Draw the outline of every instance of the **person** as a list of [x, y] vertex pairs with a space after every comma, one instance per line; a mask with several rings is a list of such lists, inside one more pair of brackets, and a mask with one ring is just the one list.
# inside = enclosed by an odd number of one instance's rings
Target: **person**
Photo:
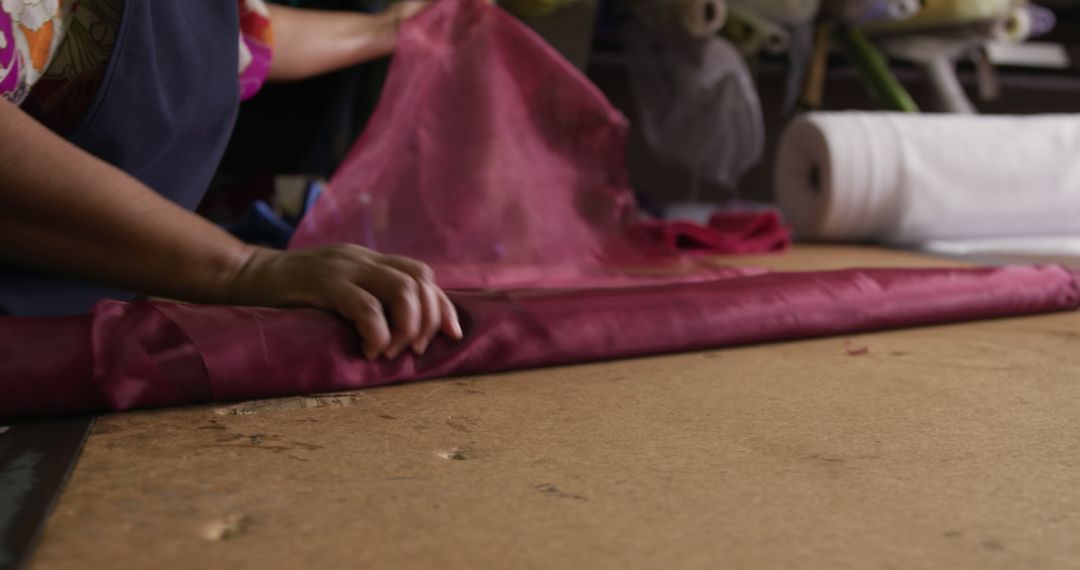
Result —
[[321, 308], [351, 319], [362, 336], [367, 358], [394, 357], [408, 349], [421, 354], [439, 332], [461, 339], [462, 333], [455, 309], [424, 263], [349, 245], [282, 251], [246, 245], [194, 213], [225, 147], [241, 98], [252, 96], [264, 81], [300, 80], [391, 54], [401, 22], [425, 8], [425, 2], [405, 1], [376, 14], [316, 11], [265, 4], [260, 0], [3, 0], [0, 18], [0, 152], [5, 159], [0, 170], [0, 315], [51, 315], [87, 312], [101, 298], [133, 299], [136, 293], [195, 303]]

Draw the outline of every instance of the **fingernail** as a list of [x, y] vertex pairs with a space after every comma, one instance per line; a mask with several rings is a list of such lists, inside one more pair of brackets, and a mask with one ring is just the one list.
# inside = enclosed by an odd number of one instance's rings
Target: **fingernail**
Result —
[[453, 324], [453, 328], [454, 336], [457, 340], [463, 339], [463, 332], [461, 326], [459, 322], [455, 320]]
[[378, 351], [370, 348], [365, 348], [363, 352], [367, 360], [376, 360], [378, 356]]
[[398, 357], [402, 351], [402, 347], [396, 347], [389, 349], [386, 353], [386, 357], [391, 360], [392, 360]]
[[422, 355], [426, 350], [429, 342], [425, 339], [415, 341], [411, 347], [414, 354], [418, 355]]

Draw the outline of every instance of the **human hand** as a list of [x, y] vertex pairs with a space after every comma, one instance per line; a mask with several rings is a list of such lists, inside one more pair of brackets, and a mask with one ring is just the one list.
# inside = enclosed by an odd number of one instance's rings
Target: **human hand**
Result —
[[395, 30], [399, 28], [402, 23], [430, 6], [432, 2], [428, 0], [404, 0], [393, 3], [380, 13], [392, 23]]
[[382, 355], [393, 358], [408, 348], [419, 354], [423, 353], [439, 330], [454, 339], [460, 339], [462, 334], [456, 310], [444, 292], [435, 285], [433, 273], [425, 264], [408, 258], [386, 255], [355, 245], [338, 245], [325, 247], [285, 251], [257, 248], [229, 283], [229, 301], [236, 304], [275, 306], [310, 306], [335, 312], [352, 321], [364, 339], [364, 355], [372, 360]]

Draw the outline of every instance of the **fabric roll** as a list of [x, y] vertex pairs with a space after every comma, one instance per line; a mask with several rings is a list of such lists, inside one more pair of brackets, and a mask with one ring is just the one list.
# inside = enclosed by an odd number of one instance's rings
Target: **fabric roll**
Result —
[[[521, 24], [482, 0], [442, 0], [404, 24], [383, 96], [367, 131], [320, 200], [304, 219], [292, 245], [353, 241], [419, 257], [435, 266], [461, 316], [465, 337], [460, 343], [439, 337], [424, 355], [370, 361], [362, 358], [362, 339], [351, 322], [317, 310], [104, 302], [89, 316], [49, 319], [0, 318], [0, 418], [179, 405], [348, 390], [399, 382], [901, 327], [1072, 309], [1080, 304], [1076, 276], [1058, 266], [989, 269], [881, 270], [770, 274], [759, 269], [718, 267], [715, 259], [675, 255], [671, 249], [762, 251], [787, 246], [786, 230], [757, 214], [713, 218], [713, 228], [644, 224], [628, 215], [634, 211], [622, 154], [626, 123], [587, 80]], [[870, 176], [875, 149], [844, 149], [864, 168], [841, 182], [895, 184], [896, 168]], [[1067, 140], [1029, 139], [1033, 154], [1064, 152]], [[867, 144], [864, 139], [841, 132], [847, 144]], [[727, 243], [706, 229], [733, 237]]]
[[997, 40], [1018, 42], [1049, 33], [1056, 25], [1056, 17], [1052, 11], [1037, 5], [1022, 5], [1014, 7], [995, 23], [992, 29], [992, 35]]
[[776, 192], [786, 219], [802, 239], [880, 242], [903, 245], [939, 239], [963, 239], [1041, 235], [1080, 235], [1080, 160], [1080, 115], [1053, 115], [1022, 117], [926, 115], [851, 112], [810, 114], [793, 121], [782, 137], [776, 170]]
[[1053, 11], [1045, 7], [1032, 4], [1028, 4], [1025, 9], [1028, 11], [1031, 24], [1031, 30], [1030, 37], [1038, 37], [1050, 33], [1057, 26], [1057, 17]]
[[864, 24], [884, 20], [899, 20], [913, 17], [921, 8], [921, 0], [828, 0], [825, 5], [825, 12], [830, 18], [853, 24]]
[[872, 33], [902, 31], [950, 26], [995, 20], [1008, 14], [1014, 5], [1014, 0], [922, 0], [922, 9], [908, 18], [893, 20], [882, 20], [865, 25], [866, 30]]
[[1031, 13], [1026, 6], [1017, 6], [1009, 10], [993, 24], [990, 35], [997, 40], [1002, 41], [1021, 42], [1032, 36], [1034, 22]]
[[888, 269], [736, 276], [695, 283], [671, 283], [629, 287], [457, 292], [450, 294], [461, 315], [466, 338], [458, 344], [439, 337], [424, 356], [402, 355], [393, 360], [365, 360], [361, 351], [361, 340], [351, 324], [319, 310], [197, 306], [150, 302], [138, 303], [102, 302], [91, 317], [27, 320], [0, 316], [0, 418], [144, 408], [343, 391], [415, 380], [620, 358], [982, 318], [991, 318], [1077, 308], [1080, 298], [1075, 274], [1056, 266], [1023, 266], [991, 269]]
[[737, 6], [731, 5], [729, 20], [741, 30], [737, 37], [730, 37], [740, 48], [746, 54], [756, 54], [762, 51], [773, 54], [781, 54], [787, 52], [791, 45], [791, 34], [783, 25], [760, 15], [755, 11]]

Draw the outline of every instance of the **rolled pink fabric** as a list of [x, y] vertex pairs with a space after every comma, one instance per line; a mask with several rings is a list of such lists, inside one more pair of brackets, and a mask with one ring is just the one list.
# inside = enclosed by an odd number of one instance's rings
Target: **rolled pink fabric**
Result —
[[104, 302], [91, 317], [44, 319], [0, 318], [0, 418], [141, 408], [348, 390], [415, 380], [639, 356], [983, 318], [1002, 317], [1078, 308], [1080, 293], [1075, 274], [1056, 266], [1022, 266], [991, 269], [887, 269], [735, 276], [700, 282], [572, 289], [533, 289], [453, 293], [467, 336], [459, 343], [439, 338], [424, 356], [403, 355], [393, 360], [366, 361], [360, 349], [361, 341], [350, 323], [321, 311], [141, 303]]

